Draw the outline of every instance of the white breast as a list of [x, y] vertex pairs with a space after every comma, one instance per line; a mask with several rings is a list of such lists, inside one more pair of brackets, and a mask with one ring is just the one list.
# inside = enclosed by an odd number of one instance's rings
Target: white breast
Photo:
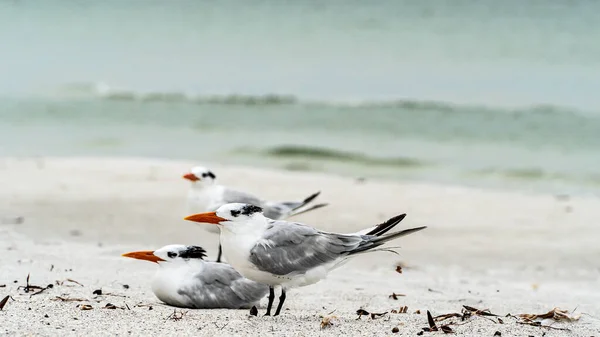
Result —
[[184, 307], [189, 306], [188, 299], [178, 294], [178, 290], [181, 285], [181, 282], [186, 276], [187, 271], [182, 268], [170, 268], [166, 269], [159, 266], [157, 272], [151, 282], [151, 288], [156, 297], [163, 302], [175, 306]]

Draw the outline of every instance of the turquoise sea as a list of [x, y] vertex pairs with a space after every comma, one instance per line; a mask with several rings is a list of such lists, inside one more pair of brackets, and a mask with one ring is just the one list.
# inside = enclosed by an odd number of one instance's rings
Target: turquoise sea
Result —
[[100, 1], [16, 0], [0, 2], [0, 156], [146, 156], [285, 168], [290, 170], [323, 171], [353, 176], [417, 180], [533, 190], [600, 195], [600, 1], [493, 1], [489, 0], [421, 1], [382, 0], [374, 1], [206, 1], [110, 0]]

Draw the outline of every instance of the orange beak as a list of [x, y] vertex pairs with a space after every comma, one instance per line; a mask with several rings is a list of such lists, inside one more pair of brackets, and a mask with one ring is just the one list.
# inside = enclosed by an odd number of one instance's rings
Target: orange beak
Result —
[[188, 216], [183, 219], [187, 220], [202, 223], [218, 224], [223, 221], [227, 221], [227, 219], [222, 218], [216, 215], [216, 212], [207, 212], [205, 213], [201, 213]]
[[182, 176], [184, 177], [182, 178], [187, 179], [191, 181], [196, 181], [201, 180], [193, 174], [192, 173], [188, 173]]
[[137, 259], [144, 260], [157, 263], [160, 261], [166, 261], [158, 257], [153, 254], [155, 252], [151, 251], [138, 251], [136, 252], [132, 252], [124, 254], [122, 254], [122, 256]]

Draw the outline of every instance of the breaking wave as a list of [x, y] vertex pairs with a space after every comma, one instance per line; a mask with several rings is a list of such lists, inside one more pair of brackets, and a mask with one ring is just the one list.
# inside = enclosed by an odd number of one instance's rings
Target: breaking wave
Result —
[[405, 98], [400, 99], [358, 100], [306, 100], [292, 94], [270, 93], [258, 95], [234, 94], [199, 94], [176, 91], [162, 91], [158, 92], [130, 90], [113, 87], [103, 83], [77, 83], [64, 86], [57, 92], [59, 97], [109, 100], [116, 101], [154, 102], [211, 105], [264, 106], [293, 105], [325, 107], [352, 108], [401, 109], [420, 111], [456, 112], [465, 113], [471, 112], [480, 113], [517, 113], [568, 114], [580, 114], [582, 111], [566, 107], [543, 104], [520, 107], [499, 107], [470, 104], [462, 104], [431, 100], [424, 100]]

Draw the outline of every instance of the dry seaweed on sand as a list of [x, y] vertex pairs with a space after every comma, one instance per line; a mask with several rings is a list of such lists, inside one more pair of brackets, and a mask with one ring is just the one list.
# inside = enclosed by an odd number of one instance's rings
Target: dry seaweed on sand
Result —
[[580, 315], [572, 316], [571, 315], [568, 310], [562, 310], [556, 307], [546, 313], [542, 314], [520, 314], [517, 316], [526, 321], [530, 321], [528, 322], [534, 321], [540, 319], [551, 319], [555, 321], [560, 321], [571, 322], [579, 320], [581, 316]]
[[107, 303], [102, 309], [119, 309], [123, 310], [126, 308], [124, 307], [117, 306], [111, 303]]
[[558, 330], [566, 331], [570, 331], [569, 329], [565, 328], [551, 326], [542, 324], [542, 320], [550, 319], [556, 322], [574, 322], [579, 320], [581, 316], [579, 315], [574, 316], [567, 310], [562, 310], [556, 307], [546, 313], [542, 314], [519, 314], [518, 317], [520, 320], [516, 322], [519, 324]]
[[384, 313], [371, 313], [371, 319], [376, 319], [381, 317], [387, 314], [387, 312], [382, 312]]
[[463, 308], [468, 311], [472, 314], [474, 315], [485, 316], [494, 316], [494, 317], [498, 316], [498, 315], [491, 313], [489, 309], [483, 309], [483, 310], [468, 306], [464, 305], [463, 304]]
[[457, 317], [461, 318], [464, 316], [458, 313], [449, 313], [447, 314], [439, 315], [434, 317], [434, 320], [437, 321], [442, 321], [450, 318]]
[[359, 318], [360, 320], [362, 316], [366, 315], [370, 315], [371, 314], [367, 311], [363, 309], [358, 309], [356, 313], [358, 316], [357, 321]]
[[452, 329], [448, 324], [440, 326], [440, 327], [437, 326], [434, 319], [431, 314], [430, 311], [427, 311], [427, 318], [429, 326], [429, 327], [422, 328], [422, 330], [420, 334], [422, 334], [422, 332], [429, 332], [440, 331], [440, 330], [445, 333], [455, 333]]
[[403, 306], [398, 309], [399, 310], [394, 309], [389, 312], [392, 313], [397, 314], [402, 313], [407, 313], [408, 307], [409, 306]]
[[482, 317], [491, 321], [495, 323], [498, 323], [489, 317], [498, 317], [498, 315], [494, 314], [488, 309], [479, 309], [469, 306], [463, 305], [462, 314], [461, 320], [464, 321], [474, 315], [477, 316]]
[[320, 324], [320, 328], [323, 329], [334, 325], [335, 322], [337, 325], [338, 317], [334, 315], [327, 315], [323, 317], [321, 322]]
[[80, 308], [80, 310], [91, 310], [94, 308], [90, 305], [88, 304], [84, 304], [82, 305], [78, 305], [76, 306]]
[[387, 312], [379, 313], [371, 313], [363, 309], [358, 309], [356, 313], [359, 315], [356, 320], [361, 319], [361, 317], [366, 315], [370, 315], [371, 319], [376, 319], [381, 317], [387, 314]]

